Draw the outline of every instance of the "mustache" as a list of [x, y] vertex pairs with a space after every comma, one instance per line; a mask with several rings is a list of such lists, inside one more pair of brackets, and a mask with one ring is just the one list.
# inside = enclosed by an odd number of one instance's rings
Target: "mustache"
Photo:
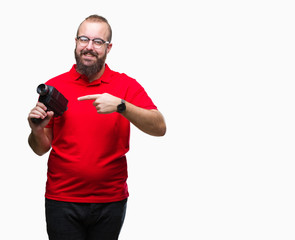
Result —
[[80, 55], [89, 54], [94, 55], [92, 56], [98, 57], [98, 54], [95, 52], [91, 50], [82, 50], [80, 53]]

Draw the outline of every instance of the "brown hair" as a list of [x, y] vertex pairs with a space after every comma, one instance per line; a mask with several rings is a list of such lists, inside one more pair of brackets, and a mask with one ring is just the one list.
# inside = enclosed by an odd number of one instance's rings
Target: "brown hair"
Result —
[[106, 18], [103, 17], [95, 14], [93, 15], [91, 15], [86, 18], [85, 19], [79, 26], [77, 32], [77, 38], [78, 36], [79, 29], [81, 25], [84, 21], [99, 22], [103, 22], [107, 24], [108, 26], [109, 31], [109, 35], [107, 40], [110, 42], [111, 42], [112, 38], [112, 31], [111, 27]]

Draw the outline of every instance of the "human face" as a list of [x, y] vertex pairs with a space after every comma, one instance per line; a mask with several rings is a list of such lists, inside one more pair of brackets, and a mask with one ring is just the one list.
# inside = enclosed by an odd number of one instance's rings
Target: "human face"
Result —
[[[75, 56], [77, 64], [76, 70], [82, 74], [84, 74], [89, 77], [100, 73], [103, 69], [105, 62], [106, 57], [109, 51], [111, 50], [112, 44], [108, 43], [104, 44], [99, 48], [94, 48], [93, 41], [89, 41], [88, 45], [84, 46], [81, 46], [78, 39], [76, 38]], [[107, 42], [109, 32], [108, 31], [108, 27], [106, 23], [96, 22], [90, 22], [86, 20], [81, 24], [78, 32], [78, 36], [85, 36], [91, 39], [99, 38]]]

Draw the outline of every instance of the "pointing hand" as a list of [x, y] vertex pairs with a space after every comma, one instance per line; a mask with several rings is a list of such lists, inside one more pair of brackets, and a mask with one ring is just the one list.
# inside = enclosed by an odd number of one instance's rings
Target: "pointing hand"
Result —
[[105, 114], [112, 113], [116, 111], [117, 111], [117, 106], [121, 103], [121, 99], [107, 93], [105, 93], [101, 94], [89, 95], [83, 96], [78, 98], [78, 101], [93, 100], [94, 100], [92, 104], [96, 109], [98, 113]]

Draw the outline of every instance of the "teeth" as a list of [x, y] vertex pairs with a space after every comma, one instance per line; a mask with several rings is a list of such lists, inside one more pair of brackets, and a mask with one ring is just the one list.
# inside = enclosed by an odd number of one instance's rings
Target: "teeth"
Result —
[[85, 53], [81, 53], [85, 56], [94, 57], [96, 57], [96, 55], [91, 53], [92, 52], [87, 52]]

